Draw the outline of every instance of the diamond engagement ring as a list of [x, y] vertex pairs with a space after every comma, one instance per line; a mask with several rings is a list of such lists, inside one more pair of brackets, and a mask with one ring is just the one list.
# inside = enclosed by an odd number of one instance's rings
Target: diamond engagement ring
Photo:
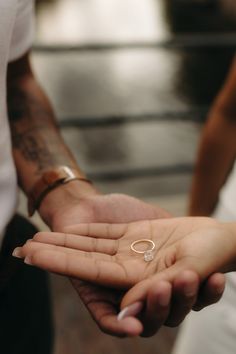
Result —
[[[133, 242], [130, 247], [132, 251], [139, 254], [143, 254], [144, 256], [144, 260], [147, 262], [149, 262], [153, 260], [154, 259], [154, 255], [153, 252], [155, 248], [155, 244], [152, 240], [148, 239], [141, 239]], [[140, 250], [135, 247], [139, 244], [141, 243], [146, 243], [150, 245], [150, 246], [148, 249], [144, 250]]]

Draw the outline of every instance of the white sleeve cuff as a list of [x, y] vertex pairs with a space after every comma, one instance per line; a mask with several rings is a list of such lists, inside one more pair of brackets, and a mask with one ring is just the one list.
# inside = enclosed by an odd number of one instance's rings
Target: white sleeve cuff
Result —
[[32, 45], [34, 37], [34, 0], [18, 0], [18, 9], [13, 32], [11, 42], [9, 57], [9, 61], [13, 61], [19, 58], [25, 54], [29, 50]]

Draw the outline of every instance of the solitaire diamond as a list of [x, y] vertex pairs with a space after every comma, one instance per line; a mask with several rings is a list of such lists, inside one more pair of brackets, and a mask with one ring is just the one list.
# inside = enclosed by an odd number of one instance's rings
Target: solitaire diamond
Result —
[[154, 258], [153, 251], [151, 250], [147, 250], [144, 254], [144, 260], [147, 262], [149, 262], [153, 260]]

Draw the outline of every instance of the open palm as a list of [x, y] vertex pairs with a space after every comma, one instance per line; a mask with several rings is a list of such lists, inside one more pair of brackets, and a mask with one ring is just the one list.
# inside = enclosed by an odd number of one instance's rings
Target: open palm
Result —
[[[98, 195], [87, 197], [81, 200], [76, 199], [74, 203], [70, 204], [68, 209], [57, 208], [56, 218], [53, 221], [53, 231], [60, 232], [64, 232], [65, 228], [71, 225], [82, 223], [124, 223], [148, 219], [156, 219], [170, 217], [170, 214], [158, 206], [153, 206], [146, 203], [133, 197], [121, 194], [110, 194], [108, 195]], [[134, 317], [142, 309], [142, 304], [137, 304], [132, 311], [132, 319], [130, 314], [130, 318], [123, 321], [117, 321], [117, 315], [120, 310], [121, 301], [124, 294], [122, 290], [118, 291], [113, 289], [83, 281], [71, 277], [72, 284], [82, 301], [97, 324], [102, 331], [109, 334], [121, 337], [128, 335], [136, 335], [143, 332], [143, 328], [147, 328], [146, 322], [151, 323], [148, 313], [138, 319]], [[158, 328], [155, 324], [151, 328]], [[155, 299], [150, 302], [155, 303]], [[156, 330], [152, 329], [152, 332]]]
[[[39, 233], [34, 237], [33, 242], [29, 242], [20, 250], [23, 258], [27, 257], [27, 261], [44, 269], [54, 272], [78, 278], [109, 287], [126, 289], [131, 287], [135, 284], [156, 274], [160, 274], [160, 278], [172, 281], [181, 272], [188, 269], [195, 270], [202, 280], [216, 271], [224, 271], [225, 264], [231, 264], [234, 256], [235, 242], [233, 238], [229, 237], [230, 231], [221, 224], [209, 218], [177, 218], [173, 219], [154, 220], [135, 222], [128, 224], [80, 224], [68, 227], [65, 233], [51, 233], [47, 232]], [[135, 253], [130, 247], [133, 242], [141, 239], [150, 239], [155, 243], [154, 258], [150, 263], [145, 261], [142, 254]], [[144, 250], [149, 244], [142, 241], [138, 246]]]

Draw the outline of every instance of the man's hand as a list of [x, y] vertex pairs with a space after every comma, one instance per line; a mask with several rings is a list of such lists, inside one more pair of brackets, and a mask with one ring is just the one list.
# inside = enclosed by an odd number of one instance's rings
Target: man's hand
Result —
[[[74, 193], [69, 194], [69, 186], [64, 186], [68, 191], [68, 202], [64, 203], [60, 203], [60, 208], [55, 201], [50, 205], [52, 194], [46, 198], [40, 211], [44, 219], [50, 224], [53, 231], [59, 231], [63, 232], [66, 227], [79, 223], [90, 222], [114, 222], [118, 223], [135, 221], [147, 219], [166, 218], [172, 216], [168, 212], [156, 206], [152, 206], [137, 199], [132, 197], [120, 194], [101, 195], [93, 193], [87, 193], [84, 196], [77, 198], [76, 193], [77, 182], [72, 182], [75, 186]], [[148, 321], [148, 315], [145, 321], [140, 320], [134, 317], [142, 310], [142, 304], [135, 305], [130, 313], [130, 316], [122, 321], [117, 321], [117, 315], [120, 310], [120, 305], [124, 292], [107, 288], [81, 281], [77, 279], [71, 279], [73, 285], [82, 300], [90, 313], [102, 331], [109, 334], [117, 336], [133, 336], [141, 334]], [[55, 195], [59, 193], [59, 189], [51, 193], [55, 193], [54, 201], [58, 198], [62, 199]], [[67, 196], [62, 200], [67, 201]], [[57, 206], [55, 211], [53, 205]], [[50, 215], [50, 220], [47, 216]]]

